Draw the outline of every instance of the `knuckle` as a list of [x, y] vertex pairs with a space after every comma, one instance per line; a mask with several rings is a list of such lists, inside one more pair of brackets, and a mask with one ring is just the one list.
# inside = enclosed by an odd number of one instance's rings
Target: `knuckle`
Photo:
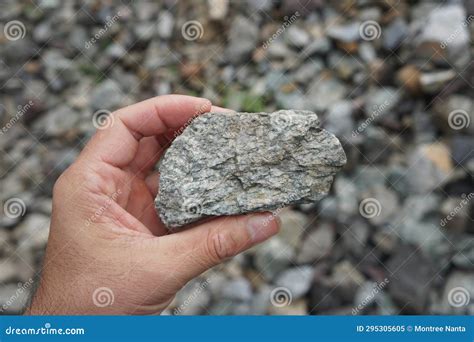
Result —
[[207, 253], [212, 263], [218, 263], [230, 257], [234, 256], [238, 253], [239, 249], [239, 244], [237, 240], [231, 232], [225, 232], [221, 230], [217, 230], [209, 233], [207, 241]]

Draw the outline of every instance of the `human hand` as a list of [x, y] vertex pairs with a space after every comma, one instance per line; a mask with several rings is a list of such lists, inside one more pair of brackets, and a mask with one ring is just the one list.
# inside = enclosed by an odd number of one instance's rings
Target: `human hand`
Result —
[[268, 213], [218, 218], [177, 233], [169, 234], [157, 216], [154, 205], [159, 175], [151, 172], [175, 132], [195, 116], [213, 110], [209, 100], [179, 95], [171, 95], [154, 98], [113, 112], [113, 125], [96, 133], [73, 164], [60, 176], [53, 189], [53, 208], [49, 239], [39, 286], [30, 306], [27, 310], [27, 314], [157, 314], [167, 307], [176, 293], [187, 282], [206, 270], [268, 238], [278, 232], [278, 225], [273, 215]]

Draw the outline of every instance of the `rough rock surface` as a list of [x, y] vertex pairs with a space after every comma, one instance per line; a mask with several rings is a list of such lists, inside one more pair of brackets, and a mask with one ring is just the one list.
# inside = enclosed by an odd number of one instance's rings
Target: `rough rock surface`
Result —
[[155, 202], [162, 221], [170, 228], [178, 227], [208, 216], [232, 215], [258, 211], [274, 210], [291, 204], [315, 202], [323, 197], [329, 190], [335, 174], [346, 162], [346, 157], [339, 141], [334, 135], [319, 127], [318, 115], [308, 111], [290, 110], [282, 110], [274, 113], [207, 113], [196, 118], [172, 144], [161, 161], [159, 192]]

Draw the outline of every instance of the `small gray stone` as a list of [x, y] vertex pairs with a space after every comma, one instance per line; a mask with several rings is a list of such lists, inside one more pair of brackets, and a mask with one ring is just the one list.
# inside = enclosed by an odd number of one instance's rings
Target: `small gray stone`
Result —
[[402, 17], [398, 17], [386, 27], [383, 31], [383, 45], [385, 49], [390, 50], [394, 50], [398, 48], [401, 43], [406, 37], [408, 34], [408, 27], [405, 21]]
[[457, 76], [457, 72], [453, 70], [442, 70], [444, 71], [439, 71], [428, 73], [423, 73], [420, 77], [420, 82], [423, 92], [429, 94], [434, 94], [442, 90], [445, 85], [452, 80]]
[[303, 29], [299, 27], [292, 25], [286, 32], [286, 36], [285, 36], [289, 44], [290, 44], [298, 48], [301, 48], [306, 46], [310, 41], [310, 37], [308, 33]]
[[436, 271], [435, 264], [428, 258], [427, 258], [415, 247], [407, 245], [403, 245], [398, 248], [396, 252], [389, 260], [386, 267], [390, 273], [390, 283], [388, 287], [389, 292], [395, 301], [406, 310], [413, 310], [411, 312], [419, 313], [423, 312], [426, 304], [429, 291], [433, 284], [433, 280], [436, 275]]
[[18, 248], [40, 250], [44, 248], [48, 239], [50, 225], [50, 221], [49, 217], [41, 214], [34, 213], [27, 216], [16, 228], [13, 234], [14, 238], [16, 239]]
[[177, 304], [172, 312], [176, 315], [194, 315], [203, 314], [206, 308], [209, 304], [211, 300], [211, 294], [208, 289], [209, 285], [208, 279], [194, 279], [179, 291], [177, 295], [175, 300]]
[[455, 271], [449, 276], [444, 289], [440, 310], [442, 314], [458, 314], [472, 315], [474, 312], [474, 273], [468, 272]]
[[164, 39], [168, 39], [172, 36], [174, 24], [174, 18], [172, 14], [168, 11], [164, 11], [160, 13], [158, 20], [157, 30], [160, 37]]
[[231, 27], [229, 34], [229, 44], [227, 45], [226, 56], [229, 61], [234, 64], [238, 64], [246, 60], [246, 59], [256, 46], [258, 39], [258, 28], [254, 22], [243, 16], [238, 15], [233, 21]]
[[21, 314], [21, 312], [27, 303], [30, 292], [32, 287], [31, 283], [24, 284], [18, 283], [20, 284], [8, 284], [0, 287], [0, 313], [17, 314]]
[[381, 88], [372, 88], [367, 94], [366, 98], [365, 111], [367, 116], [373, 120], [378, 121], [385, 116], [389, 114], [392, 110], [396, 108], [401, 98], [400, 93], [397, 89], [390, 87], [385, 87]]
[[120, 104], [124, 96], [118, 83], [109, 79], [99, 84], [92, 92], [90, 104], [93, 110], [97, 110], [102, 109], [113, 110], [117, 108]]
[[346, 162], [346, 157], [341, 145], [335, 136], [319, 127], [319, 121], [316, 114], [306, 111], [284, 110], [272, 113], [206, 113], [196, 118], [173, 143], [167, 151], [160, 164], [160, 178], [159, 193], [155, 201], [156, 206], [163, 222], [170, 228], [179, 227], [204, 217], [239, 214], [258, 211], [269, 211], [278, 209], [291, 204], [311, 203], [319, 200], [327, 194], [335, 174]]
[[300, 298], [307, 293], [311, 286], [312, 280], [313, 282], [314, 271], [312, 266], [302, 266], [288, 269], [281, 274], [276, 280], [275, 283], [277, 286], [284, 287], [291, 293], [293, 300]]
[[439, 43], [442, 49], [447, 49], [449, 58], [460, 67], [470, 62], [469, 56], [470, 56], [468, 47], [470, 42], [467, 22], [466, 17], [466, 11], [461, 3], [436, 7], [434, 10], [429, 13], [427, 22], [424, 21], [423, 30], [419, 38], [419, 43]]
[[320, 224], [316, 229], [312, 231], [304, 238], [303, 243], [297, 257], [296, 261], [299, 263], [308, 263], [318, 261], [323, 258], [329, 254], [334, 244], [335, 236], [335, 230], [331, 225], [327, 224]]
[[350, 101], [341, 101], [334, 103], [330, 108], [326, 116], [325, 128], [329, 131], [334, 134], [341, 139], [350, 140], [352, 132], [354, 128], [354, 121], [352, 117], [353, 106]]
[[307, 84], [310, 81], [324, 68], [324, 64], [322, 60], [315, 58], [314, 58], [310, 61], [305, 63], [298, 67], [298, 68], [294, 74], [294, 80], [303, 84]]
[[452, 260], [454, 265], [460, 268], [464, 269], [468, 269], [474, 271], [474, 236], [467, 234], [459, 234], [456, 239], [451, 239], [455, 245], [455, 250], [456, 252]]
[[328, 79], [321, 79], [311, 85], [308, 91], [308, 106], [312, 109], [316, 111], [324, 111], [330, 107], [333, 103], [346, 97], [347, 89], [342, 82], [335, 78], [330, 78]]
[[376, 185], [368, 191], [363, 194], [363, 199], [375, 199], [375, 202], [379, 207], [376, 212], [372, 215], [366, 215], [367, 219], [374, 225], [380, 225], [392, 222], [394, 215], [399, 214], [399, 205], [398, 198], [395, 192], [387, 188], [382, 185]]
[[360, 23], [356, 22], [353, 22], [346, 25], [342, 25], [338, 26], [334, 25], [329, 26], [327, 30], [327, 34], [329, 37], [338, 41], [347, 42], [352, 42], [356, 41], [360, 39], [360, 32], [359, 34]]
[[69, 106], [64, 105], [60, 105], [60, 106], [47, 112], [46, 115], [42, 116], [39, 120], [35, 122], [34, 126], [34, 131], [46, 136], [53, 137], [60, 136], [66, 134], [75, 128], [79, 120], [79, 117], [76, 111], [72, 110]]
[[255, 251], [255, 265], [257, 269], [267, 280], [271, 281], [282, 271], [289, 266], [294, 258], [295, 253], [293, 247], [284, 243], [279, 236], [271, 239], [266, 243], [258, 246]]
[[229, 280], [227, 284], [224, 286], [221, 294], [222, 298], [229, 299], [233, 301], [240, 301], [247, 302], [252, 299], [252, 290], [250, 282], [244, 277], [240, 277], [235, 279]]

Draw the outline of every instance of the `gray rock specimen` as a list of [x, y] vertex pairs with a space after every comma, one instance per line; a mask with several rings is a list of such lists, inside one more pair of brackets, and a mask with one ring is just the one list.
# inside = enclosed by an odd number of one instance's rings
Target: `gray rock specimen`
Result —
[[283, 110], [272, 113], [206, 113], [193, 120], [180, 136], [175, 139], [160, 163], [160, 178], [159, 191], [155, 204], [163, 223], [170, 228], [179, 227], [208, 216], [232, 215], [258, 211], [270, 211], [292, 204], [316, 202], [328, 193], [335, 174], [346, 162], [346, 157], [339, 141], [334, 135], [319, 127], [318, 115], [308, 111]]

